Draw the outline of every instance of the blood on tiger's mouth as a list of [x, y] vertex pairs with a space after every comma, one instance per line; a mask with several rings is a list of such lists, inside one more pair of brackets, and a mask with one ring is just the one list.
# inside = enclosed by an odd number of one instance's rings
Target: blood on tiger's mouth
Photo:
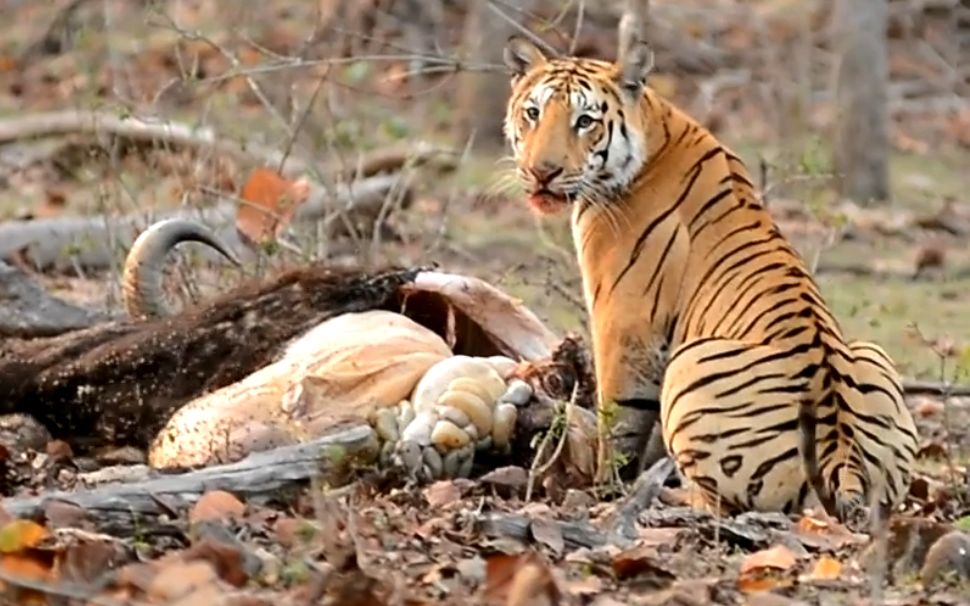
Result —
[[545, 188], [543, 188], [530, 192], [528, 195], [527, 201], [530, 207], [539, 214], [546, 215], [556, 214], [564, 209], [568, 206], [568, 201], [565, 195], [561, 193], [557, 193]]

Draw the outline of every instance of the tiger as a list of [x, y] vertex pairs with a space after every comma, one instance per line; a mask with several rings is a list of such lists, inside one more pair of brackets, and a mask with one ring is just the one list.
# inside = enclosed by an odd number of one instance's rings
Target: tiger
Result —
[[654, 64], [651, 46], [639, 38], [621, 48], [615, 61], [553, 54], [522, 37], [512, 36], [503, 49], [504, 60], [511, 72], [511, 88], [503, 123], [517, 181], [525, 191], [527, 204], [540, 217], [568, 211], [589, 324], [601, 433], [614, 445], [624, 436], [606, 427], [610, 412], [640, 414], [647, 429], [658, 420], [664, 447], [699, 506], [724, 515], [750, 511], [798, 512], [818, 504], [838, 519], [871, 515], [872, 504], [887, 515], [903, 501], [911, 481], [919, 438], [893, 361], [883, 347], [867, 341], [847, 341], [801, 256], [779, 231], [762, 201], [741, 158], [697, 121], [646, 84]]

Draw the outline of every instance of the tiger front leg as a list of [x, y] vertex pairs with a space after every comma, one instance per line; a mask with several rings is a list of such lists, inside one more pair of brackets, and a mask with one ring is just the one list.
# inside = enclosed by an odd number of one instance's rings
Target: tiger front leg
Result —
[[486, 450], [507, 453], [517, 418], [517, 406], [525, 405], [532, 396], [532, 388], [522, 380], [512, 380], [507, 384], [494, 367], [499, 360], [457, 356], [429, 371], [415, 389], [410, 401], [403, 401], [395, 407], [379, 409], [372, 417], [371, 422], [383, 442], [382, 461], [386, 464], [400, 466], [414, 479], [425, 481], [445, 478], [466, 477], [470, 475], [476, 452]]

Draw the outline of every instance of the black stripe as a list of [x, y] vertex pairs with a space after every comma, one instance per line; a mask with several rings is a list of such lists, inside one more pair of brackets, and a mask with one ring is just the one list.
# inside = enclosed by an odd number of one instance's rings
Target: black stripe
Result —
[[[763, 284], [763, 274], [768, 271], [762, 267], [762, 274], [752, 273], [739, 283], [736, 288], [737, 294], [734, 299], [735, 303], [728, 312], [723, 314], [716, 325], [710, 330], [714, 334], [729, 334], [746, 315], [748, 311], [756, 305], [764, 296], [776, 296], [792, 288], [797, 288], [798, 284], [785, 283], [775, 286], [770, 285], [755, 293], [751, 300], [745, 301], [745, 297], [754, 289]], [[736, 312], [734, 319], [726, 328], [725, 333], [721, 332], [722, 324], [732, 317], [730, 312]], [[767, 338], [765, 342], [771, 342]]]
[[723, 390], [717, 393], [712, 396], [716, 399], [726, 398], [744, 391], [754, 386], [763, 381], [777, 379], [784, 379], [786, 376], [782, 373], [768, 373], [755, 376], [739, 384]]
[[666, 269], [666, 259], [680, 231], [675, 227], [672, 231], [671, 236], [664, 248], [658, 260], [650, 278], [642, 293], [645, 296], [650, 290], [658, 276]]
[[733, 191], [729, 189], [720, 191], [709, 199], [695, 214], [690, 223], [687, 229], [693, 234], [695, 224], [704, 214], [708, 210], [714, 207], [725, 198], [733, 193]]
[[799, 449], [796, 447], [785, 451], [773, 457], [762, 462], [755, 471], [749, 478], [749, 480], [757, 480], [762, 478], [773, 470], [777, 464], [787, 461], [799, 455]]
[[615, 400], [616, 406], [638, 410], [659, 412], [660, 408], [660, 402], [657, 400], [642, 398], [631, 398], [633, 399]]
[[[707, 297], [707, 304], [700, 312], [699, 317], [703, 319], [709, 314], [711, 308], [736, 275], [731, 273], [742, 268], [759, 258], [774, 253], [776, 249], [769, 249], [756, 252], [740, 259], [723, 270], [712, 283], [719, 285], [712, 295]], [[750, 247], [747, 245], [743, 245], [720, 259], [709, 269], [696, 286], [687, 308], [689, 310], [686, 325], [686, 329], [690, 327], [693, 319], [697, 314], [696, 304], [700, 301], [699, 297], [703, 291], [703, 287], [710, 278], [714, 270], [720, 269], [721, 264], [735, 254]], [[752, 242], [752, 246], [765, 243], [768, 241]]]
[[688, 384], [685, 388], [678, 392], [669, 405], [667, 417], [665, 423], [669, 422], [669, 418], [681, 398], [690, 394], [697, 390], [734, 375], [749, 372], [761, 365], [807, 353], [813, 349], [814, 345], [810, 343], [800, 343], [786, 349], [779, 349], [739, 367], [717, 372], [711, 372], [703, 375], [699, 378]]

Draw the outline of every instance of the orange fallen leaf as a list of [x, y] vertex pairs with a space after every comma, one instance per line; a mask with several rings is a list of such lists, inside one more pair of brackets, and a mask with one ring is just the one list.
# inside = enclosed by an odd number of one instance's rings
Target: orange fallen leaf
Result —
[[866, 541], [864, 536], [854, 534], [842, 524], [824, 514], [812, 516], [805, 515], [797, 522], [793, 529], [793, 534], [805, 545], [820, 549], [836, 549], [849, 544]]
[[22, 519], [15, 519], [0, 528], [0, 553], [12, 553], [36, 546], [43, 540], [49, 536], [47, 529], [33, 521]]
[[786, 573], [795, 566], [797, 559], [790, 549], [782, 545], [777, 545], [767, 549], [755, 552], [749, 555], [742, 561], [738, 585], [739, 589], [747, 593], [770, 590], [791, 585], [793, 581]]
[[[1, 554], [0, 559], [0, 569], [4, 574], [12, 579], [20, 579], [36, 581], [50, 580], [52, 575], [50, 566], [36, 558], [19, 554]], [[48, 603], [45, 595], [37, 590], [18, 589], [16, 603], [30, 606], [35, 605], [44, 605]], [[0, 582], [0, 595], [7, 595], [8, 588], [5, 583]]]
[[842, 570], [842, 566], [841, 562], [830, 556], [822, 556], [816, 563], [808, 578], [812, 580], [833, 580], [839, 578]]
[[229, 492], [218, 490], [213, 490], [203, 494], [190, 511], [188, 517], [190, 524], [208, 521], [235, 519], [241, 518], [245, 510], [245, 505]]
[[252, 170], [240, 193], [241, 200], [236, 217], [236, 226], [238, 231], [250, 244], [261, 245], [275, 239], [292, 219], [297, 209], [309, 197], [309, 182], [305, 179], [290, 181], [282, 177], [272, 169], [262, 167]]
[[777, 545], [767, 549], [758, 551], [748, 555], [742, 562], [741, 567], [741, 573], [744, 574], [770, 568], [785, 571], [791, 569], [796, 563], [797, 559], [793, 552], [788, 548], [782, 545]]

